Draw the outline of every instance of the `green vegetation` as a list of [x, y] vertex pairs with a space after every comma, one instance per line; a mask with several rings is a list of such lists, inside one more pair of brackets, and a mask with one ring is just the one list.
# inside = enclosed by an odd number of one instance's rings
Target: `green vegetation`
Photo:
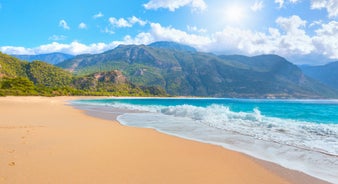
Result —
[[5, 78], [1, 80], [0, 87], [0, 96], [11, 95], [36, 95], [38, 94], [36, 90], [35, 89], [34, 83], [27, 78], [21, 77], [17, 77], [15, 78]]
[[17, 59], [8, 55], [4, 54], [3, 55], [0, 51], [0, 78], [5, 77], [5, 76], [8, 77], [12, 78], [17, 77], [27, 77], [26, 70], [26, 66], [27, 62], [24, 62]]
[[305, 76], [299, 68], [283, 58], [276, 55], [264, 55], [253, 57], [249, 57], [237, 55], [229, 56], [218, 56], [214, 54], [208, 53], [197, 52], [189, 48], [176, 44], [163, 42], [147, 45], [121, 45], [114, 49], [100, 54], [86, 55], [81, 55], [57, 65], [72, 72], [78, 76], [83, 76], [98, 72], [110, 71], [114, 69], [120, 70], [128, 80], [134, 84], [141, 86], [159, 86], [166, 90], [170, 95], [195, 96], [230, 97], [251, 98], [335, 98], [338, 96], [336, 91], [313, 80]]
[[29, 95], [52, 96], [87, 95], [96, 96], [166, 96], [166, 92], [161, 88], [152, 86], [148, 87], [136, 85], [129, 82], [120, 71], [116, 70], [105, 72], [99, 72], [89, 75], [79, 76], [75, 77], [69, 72], [41, 61], [34, 61], [30, 63], [21, 61], [10, 56], [0, 53], [0, 96], [16, 95], [25, 96]]
[[70, 86], [70, 85], [72, 81], [72, 74], [69, 72], [67, 72], [60, 68], [58, 68], [52, 65], [39, 61], [33, 61], [32, 63], [28, 63], [26, 67], [27, 67], [27, 74], [30, 80], [31, 80], [35, 83], [33, 84], [54, 88], [63, 87]]

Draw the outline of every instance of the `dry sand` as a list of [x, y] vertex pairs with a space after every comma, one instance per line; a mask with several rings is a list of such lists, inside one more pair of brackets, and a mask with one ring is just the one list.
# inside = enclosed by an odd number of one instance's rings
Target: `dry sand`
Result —
[[[295, 181], [291, 180], [288, 176], [284, 176], [286, 169], [277, 169], [269, 171], [276, 166], [265, 165], [248, 156], [219, 147], [178, 138], [160, 133], [150, 129], [135, 128], [122, 126], [116, 122], [100, 119], [86, 115], [85, 113], [70, 106], [66, 105], [66, 100], [74, 99], [74, 97], [0, 97], [0, 183], [64, 183], [98, 183], [102, 184], [109, 183], [185, 183], [211, 183], [258, 184], [301, 183], [296, 174]], [[317, 180], [309, 180], [313, 183]]]

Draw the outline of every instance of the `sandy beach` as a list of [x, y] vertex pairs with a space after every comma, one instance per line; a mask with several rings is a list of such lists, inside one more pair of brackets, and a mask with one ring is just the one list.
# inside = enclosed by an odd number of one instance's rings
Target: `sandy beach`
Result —
[[285, 169], [270, 163], [259, 161], [240, 153], [227, 150], [221, 147], [187, 140], [159, 133], [154, 130], [122, 126], [117, 122], [97, 118], [87, 115], [82, 111], [66, 104], [68, 100], [75, 99], [81, 97], [0, 97], [0, 183], [102, 183], [185, 183], [211, 183], [258, 184], [269, 183], [273, 184], [300, 183], [326, 183], [303, 174]]

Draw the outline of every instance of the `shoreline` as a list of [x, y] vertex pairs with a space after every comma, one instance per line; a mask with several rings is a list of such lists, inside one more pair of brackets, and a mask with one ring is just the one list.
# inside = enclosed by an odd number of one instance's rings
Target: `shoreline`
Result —
[[[100, 111], [97, 110], [106, 110], [101, 107], [97, 107], [94, 105], [85, 105], [85, 107], [81, 106], [84, 104], [78, 105], [80, 104], [72, 104], [76, 109], [84, 110], [86, 114], [99, 118], [112, 121], [117, 121], [120, 125], [130, 127], [134, 127], [144, 129], [149, 129], [154, 130], [162, 134], [165, 134], [171, 136], [178, 137], [178, 138], [192, 141], [204, 144], [208, 144], [219, 147], [223, 149], [230, 150], [249, 157], [259, 164], [275, 174], [292, 182], [296, 184], [312, 183], [325, 184], [329, 184], [330, 182], [324, 180], [310, 175], [303, 172], [285, 167], [278, 164], [272, 161], [264, 160], [260, 158], [255, 157], [246, 153], [217, 144], [210, 142], [191, 138], [176, 134], [165, 132], [167, 131], [162, 131], [155, 128], [149, 127], [141, 127], [131, 126], [125, 125], [117, 120], [117, 117], [125, 113], [129, 113], [134, 111], [126, 110], [122, 110], [122, 112], [118, 109], [112, 109], [109, 113]], [[118, 111], [120, 113], [110, 113], [110, 112]], [[95, 110], [94, 110], [90, 107], [95, 107]]]
[[0, 97], [0, 111], [4, 114], [0, 118], [0, 146], [0, 153], [6, 156], [0, 159], [0, 182], [11, 183], [36, 183], [42, 181], [52, 183], [109, 183], [113, 182], [128, 183], [225, 183], [328, 183], [298, 172], [286, 169], [275, 164], [259, 160], [235, 151], [230, 151], [222, 147], [179, 138], [161, 133], [152, 129], [125, 127], [115, 120], [106, 120], [90, 116], [85, 111], [77, 109], [69, 104], [70, 100], [88, 98], [102, 98], [100, 97]]

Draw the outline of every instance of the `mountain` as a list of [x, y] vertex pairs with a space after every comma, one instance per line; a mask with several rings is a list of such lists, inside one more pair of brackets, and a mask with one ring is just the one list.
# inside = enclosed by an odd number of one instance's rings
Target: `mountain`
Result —
[[73, 58], [75, 56], [71, 55], [62, 53], [49, 53], [49, 54], [31, 55], [11, 55], [21, 60], [29, 61], [29, 62], [37, 60], [46, 62], [54, 65], [61, 62], [65, 61], [65, 60]]
[[265, 55], [250, 57], [237, 55], [229, 56], [224, 55], [220, 56], [208, 53], [196, 52], [188, 51], [184, 49], [174, 49], [168, 46], [170, 44], [161, 42], [148, 45], [121, 45], [112, 50], [100, 54], [86, 55], [82, 55], [58, 64], [57, 66], [64, 68], [80, 76], [86, 75], [97, 72], [109, 71], [118, 69], [125, 75], [128, 80], [137, 85], [152, 86], [162, 86], [170, 95], [197, 96], [226, 97], [259, 98], [328, 98], [337, 97], [337, 92], [314, 80], [305, 76], [299, 68], [280, 56], [274, 55]]
[[338, 61], [336, 62], [329, 63], [325, 65], [317, 66], [301, 65], [300, 67], [304, 73], [310, 77], [319, 81], [333, 88], [338, 90], [338, 76], [337, 78], [338, 70]]
[[20, 77], [27, 77], [25, 65], [28, 63], [26, 62], [21, 61], [18, 59], [5, 54], [2, 54], [0, 51], [0, 78], [7, 77], [11, 78]]
[[56, 93], [62, 95], [66, 95], [66, 91], [61, 88], [67, 88], [70, 86], [72, 79], [72, 74], [60, 68], [58, 68], [50, 64], [38, 61], [29, 62], [20, 60], [11, 56], [4, 54], [0, 53], [0, 96], [7, 95], [56, 95]]
[[47, 87], [55, 88], [62, 87], [66, 87], [71, 85], [73, 77], [71, 73], [64, 70], [53, 65], [40, 61], [34, 61], [26, 64], [26, 72], [28, 77], [34, 84]]
[[78, 77], [74, 79], [73, 84], [77, 89], [88, 91], [97, 91], [109, 93], [113, 93], [118, 96], [150, 96], [148, 95], [155, 96], [165, 96], [166, 92], [162, 88], [158, 87], [150, 86], [148, 87], [135, 85], [129, 82], [126, 78], [121, 72], [117, 70], [106, 72], [99, 72], [82, 77]]
[[197, 50], [195, 48], [185, 45], [174, 42], [164, 41], [158, 41], [160, 42], [155, 42], [148, 45], [148, 46], [156, 48], [160, 48], [169, 49], [180, 51], [186, 51], [193, 52], [197, 52]]
[[41, 95], [45, 96], [68, 95], [104, 95], [143, 96], [165, 96], [166, 94], [163, 88], [151, 86], [147, 87], [131, 84], [121, 72], [117, 70], [106, 72], [97, 72], [92, 74], [79, 77], [76, 77], [71, 73], [55, 66], [41, 61], [34, 61], [32, 62], [22, 61], [18, 59], [0, 52], [0, 96], [9, 95]]

